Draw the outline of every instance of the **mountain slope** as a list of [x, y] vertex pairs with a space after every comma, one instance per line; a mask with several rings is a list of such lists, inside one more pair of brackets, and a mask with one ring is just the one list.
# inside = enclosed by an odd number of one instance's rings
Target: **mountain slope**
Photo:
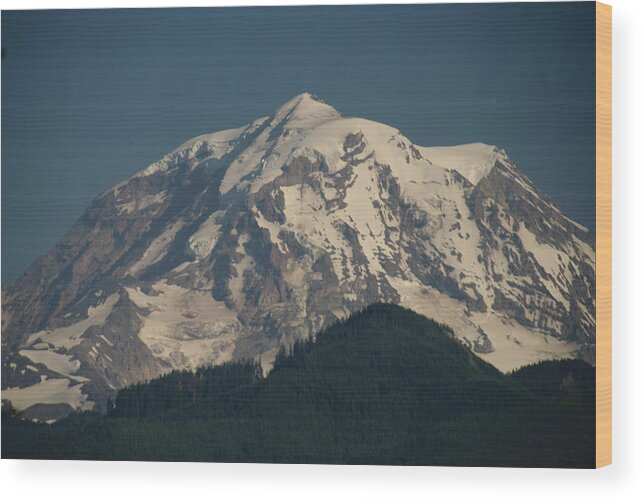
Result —
[[34, 263], [21, 278], [3, 289], [3, 396], [23, 410], [36, 403], [83, 409], [100, 408], [117, 389], [170, 371], [258, 356], [267, 369], [281, 346], [308, 337], [336, 320], [373, 302], [399, 303], [450, 325], [473, 351], [504, 371], [543, 359], [578, 356], [593, 360], [595, 318], [593, 235], [566, 217], [523, 176], [501, 148], [477, 144], [448, 148], [424, 148], [414, 145], [396, 129], [364, 119], [346, 118], [311, 94], [301, 94], [268, 116], [244, 127], [193, 138], [156, 163], [99, 196], [53, 250]]
[[121, 390], [106, 416], [72, 416], [54, 425], [30, 424], [11, 418], [3, 418], [3, 457], [132, 460], [184, 460], [309, 463], [339, 463], [567, 467], [593, 467], [594, 458], [594, 390], [592, 377], [576, 387], [568, 381], [595, 372], [586, 362], [551, 362], [529, 367], [528, 378], [521, 371], [509, 377], [480, 359], [454, 339], [452, 330], [398, 306], [376, 304], [319, 334], [315, 341], [297, 342], [289, 355], [281, 354], [269, 375], [263, 379], [255, 362], [234, 363], [193, 372], [174, 372], [155, 381]]

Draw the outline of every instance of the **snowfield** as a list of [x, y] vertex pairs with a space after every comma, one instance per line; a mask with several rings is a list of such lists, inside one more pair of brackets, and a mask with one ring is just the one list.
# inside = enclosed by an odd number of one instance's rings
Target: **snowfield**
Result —
[[[89, 408], [105, 394], [87, 394], [95, 380], [114, 390], [173, 369], [188, 369], [245, 358], [259, 358], [267, 371], [280, 346], [311, 336], [327, 325], [374, 302], [395, 302], [452, 327], [456, 336], [476, 354], [505, 372], [539, 360], [583, 356], [591, 362], [595, 337], [595, 246], [588, 230], [568, 218], [523, 175], [502, 148], [479, 143], [445, 147], [418, 147], [394, 127], [361, 118], [347, 117], [311, 94], [304, 93], [287, 102], [270, 115], [238, 128], [195, 137], [134, 176], [102, 194], [91, 207], [97, 218], [89, 241], [74, 242], [80, 250], [48, 279], [53, 284], [72, 268], [77, 295], [55, 294], [45, 287], [34, 300], [13, 299], [48, 312], [46, 329], [22, 329], [20, 319], [8, 326], [19, 347], [2, 360], [12, 383], [3, 383], [2, 397], [22, 410], [36, 403], [67, 403], [77, 409]], [[115, 349], [115, 338], [134, 352], [131, 358]], [[12, 318], [32, 319], [17, 305]], [[79, 349], [93, 331], [91, 348]], [[63, 297], [52, 306], [51, 297]]]

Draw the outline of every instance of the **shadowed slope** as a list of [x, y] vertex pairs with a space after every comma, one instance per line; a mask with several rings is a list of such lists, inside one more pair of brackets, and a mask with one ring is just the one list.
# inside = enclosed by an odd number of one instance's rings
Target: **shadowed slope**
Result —
[[[188, 372], [175, 372], [158, 380], [122, 390], [106, 416], [90, 413], [68, 418], [51, 426], [3, 418], [2, 458], [50, 458], [75, 459], [257, 462], [572, 467], [594, 467], [594, 401], [590, 366], [582, 362], [547, 362], [507, 376], [477, 357], [455, 339], [449, 328], [395, 305], [374, 305], [330, 327], [312, 340], [295, 343], [288, 353], [282, 349], [270, 374], [263, 379], [258, 363], [242, 362]], [[569, 383], [570, 379], [584, 381], [581, 385]]]

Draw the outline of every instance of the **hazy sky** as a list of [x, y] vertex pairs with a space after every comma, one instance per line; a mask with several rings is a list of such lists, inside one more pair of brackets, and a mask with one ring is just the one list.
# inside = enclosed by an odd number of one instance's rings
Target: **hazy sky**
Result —
[[30, 262], [53, 246], [97, 194], [153, 162], [191, 136], [242, 125], [269, 113], [296, 94], [311, 91], [346, 115], [360, 116], [393, 125], [420, 146], [483, 142], [502, 146], [535, 184], [575, 220], [594, 228], [595, 139], [594, 134], [594, 2], [581, 3], [391, 6], [52, 11], [2, 12], [2, 282], [17, 278]]

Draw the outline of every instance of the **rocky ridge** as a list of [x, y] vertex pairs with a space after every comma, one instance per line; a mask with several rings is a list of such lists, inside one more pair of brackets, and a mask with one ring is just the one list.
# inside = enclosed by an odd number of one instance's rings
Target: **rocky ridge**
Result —
[[346, 117], [311, 94], [300, 94], [273, 113], [244, 127], [194, 138], [142, 171], [99, 196], [51, 252], [36, 261], [20, 279], [2, 289], [2, 396], [21, 412], [31, 406], [79, 409], [102, 408], [117, 389], [171, 370], [258, 356], [267, 369], [280, 346], [314, 334], [329, 323], [374, 302], [395, 302], [450, 325], [458, 337], [478, 355], [505, 371], [542, 359], [579, 356], [592, 361], [595, 342], [595, 254], [592, 232], [569, 219], [521, 173], [503, 149], [479, 143], [452, 147], [419, 147], [393, 127], [363, 119]]

